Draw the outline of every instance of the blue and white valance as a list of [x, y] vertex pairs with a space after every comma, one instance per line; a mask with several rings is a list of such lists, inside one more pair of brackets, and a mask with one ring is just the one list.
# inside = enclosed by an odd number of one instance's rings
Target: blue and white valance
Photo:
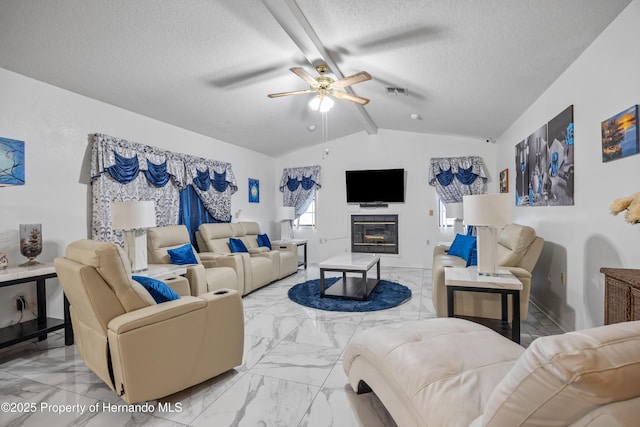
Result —
[[432, 158], [429, 170], [429, 185], [434, 186], [439, 196], [444, 203], [461, 203], [463, 195], [478, 194], [484, 194], [486, 190], [485, 184], [487, 180], [484, 163], [481, 157], [477, 156], [465, 156], [461, 157]]
[[313, 165], [315, 166], [309, 166], [289, 168], [284, 169], [280, 184], [280, 189], [283, 193], [283, 206], [293, 206], [295, 211], [295, 217], [297, 218], [305, 212], [314, 198], [317, 189], [321, 188], [320, 177], [321, 166]]
[[237, 186], [233, 172], [229, 163], [173, 152], [101, 134], [93, 134], [91, 177], [93, 191], [93, 204], [92, 237], [98, 240], [121, 241], [121, 232], [112, 230], [110, 215], [110, 206], [113, 201], [140, 200], [154, 200], [156, 204], [156, 221], [159, 226], [179, 224], [180, 207], [180, 192], [192, 186], [205, 209], [214, 220], [226, 222], [231, 220], [231, 195], [237, 191]]

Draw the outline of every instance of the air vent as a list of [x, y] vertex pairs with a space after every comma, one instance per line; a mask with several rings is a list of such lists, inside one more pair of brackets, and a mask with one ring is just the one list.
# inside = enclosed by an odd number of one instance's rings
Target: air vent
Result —
[[408, 90], [405, 88], [399, 88], [391, 87], [387, 87], [386, 90], [387, 95], [408, 95]]

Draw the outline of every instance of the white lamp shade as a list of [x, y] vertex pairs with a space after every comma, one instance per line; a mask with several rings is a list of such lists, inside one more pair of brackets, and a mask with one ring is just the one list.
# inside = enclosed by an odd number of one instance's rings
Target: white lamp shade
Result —
[[114, 229], [119, 229], [126, 230], [147, 228], [156, 226], [155, 205], [155, 201], [127, 201], [125, 202], [112, 202], [111, 207], [112, 225]]
[[295, 211], [294, 207], [280, 207], [278, 213], [278, 219], [281, 220], [291, 220], [295, 219]]
[[508, 193], [501, 194], [463, 195], [464, 225], [483, 226], [502, 226], [511, 222], [512, 204], [512, 196]]
[[449, 204], [445, 204], [446, 216], [447, 218], [454, 219], [462, 219], [463, 217], [463, 203], [447, 203]]

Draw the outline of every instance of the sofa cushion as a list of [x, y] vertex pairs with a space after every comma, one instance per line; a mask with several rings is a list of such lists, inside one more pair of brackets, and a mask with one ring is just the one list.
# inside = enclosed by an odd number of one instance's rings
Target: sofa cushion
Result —
[[198, 264], [198, 261], [194, 254], [191, 244], [186, 244], [174, 249], [170, 249], [167, 251], [170, 258], [172, 264], [183, 265], [194, 264]]
[[566, 425], [576, 421], [599, 406], [640, 396], [640, 321], [629, 322], [535, 339], [507, 376], [496, 387], [487, 401], [482, 421], [484, 426], [513, 425]]
[[535, 229], [527, 226], [516, 224], [508, 224], [499, 232], [498, 239], [498, 266], [517, 266], [518, 265], [536, 237]]
[[143, 286], [153, 298], [156, 303], [160, 303], [168, 301], [176, 300], [181, 297], [176, 293], [167, 285], [163, 282], [159, 280], [152, 278], [144, 276], [132, 276], [133, 280]]
[[468, 262], [471, 256], [471, 252], [476, 245], [476, 237], [468, 235], [457, 234], [455, 238], [448, 251], [449, 255], [457, 256], [463, 259]]

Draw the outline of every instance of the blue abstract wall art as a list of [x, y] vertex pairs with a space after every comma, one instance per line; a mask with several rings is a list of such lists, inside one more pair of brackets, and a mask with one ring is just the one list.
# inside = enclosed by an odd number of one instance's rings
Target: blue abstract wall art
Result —
[[0, 137], [0, 186], [6, 186], [25, 185], [25, 167], [24, 146], [24, 142]]

